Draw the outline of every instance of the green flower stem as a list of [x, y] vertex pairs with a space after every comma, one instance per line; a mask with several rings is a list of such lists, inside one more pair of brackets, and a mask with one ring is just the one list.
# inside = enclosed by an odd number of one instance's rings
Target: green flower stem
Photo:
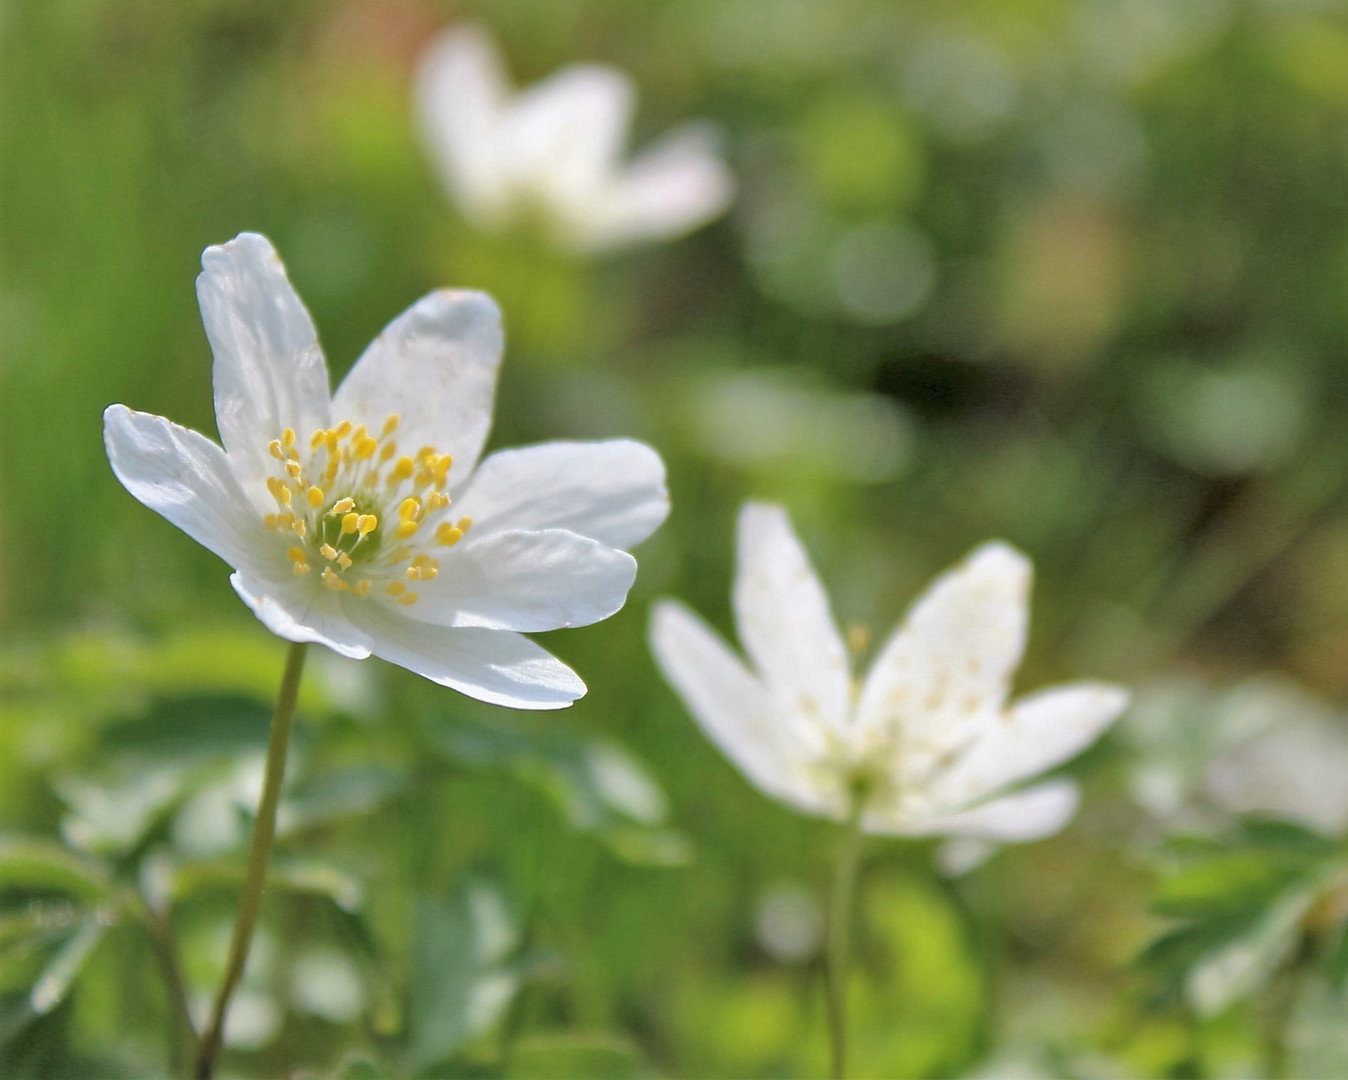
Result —
[[230, 1000], [243, 972], [265, 887], [267, 867], [274, 837], [277, 813], [296, 703], [307, 646], [303, 643], [291, 643], [273, 716], [266, 761], [264, 784], [255, 822], [244, 888], [230, 948], [225, 976], [218, 990], [209, 1024], [202, 1038], [195, 1073], [197, 1080], [210, 1080], [221, 1043]]
[[826, 951], [826, 983], [832, 1066], [831, 1074], [834, 1080], [843, 1080], [846, 1074], [847, 1049], [846, 996], [849, 955], [850, 927], [862, 841], [861, 820], [865, 792], [858, 788], [853, 791], [848, 819], [840, 830], [836, 865], [828, 916]]

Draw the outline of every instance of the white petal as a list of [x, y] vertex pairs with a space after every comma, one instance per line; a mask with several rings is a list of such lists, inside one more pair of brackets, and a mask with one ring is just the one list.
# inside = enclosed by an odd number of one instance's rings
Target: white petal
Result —
[[237, 571], [230, 579], [235, 590], [270, 631], [286, 640], [321, 644], [348, 658], [362, 659], [370, 656], [374, 646], [368, 634], [357, 628], [343, 612], [338, 597], [310, 580], [282, 585]]
[[888, 641], [868, 672], [856, 714], [859, 728], [895, 732], [901, 741], [902, 783], [926, 783], [933, 769], [966, 749], [1003, 706], [1026, 640], [1031, 567], [1027, 559], [1005, 544], [991, 543], [978, 548], [965, 562], [939, 577], [912, 609], [902, 626]]
[[522, 93], [510, 111], [508, 139], [509, 166], [519, 186], [540, 198], [581, 236], [592, 214], [600, 210], [612, 176], [616, 173], [634, 106], [635, 92], [630, 79], [619, 70], [599, 65], [577, 65], [565, 69]]
[[[1071, 820], [1079, 803], [1079, 790], [1072, 780], [1050, 781], [997, 799], [961, 813], [926, 820], [909, 831], [908, 835], [962, 836], [1004, 842], [1027, 842], [1058, 833]], [[885, 832], [890, 830], [879, 828], [873, 831]]]
[[609, 617], [622, 607], [636, 575], [636, 563], [631, 555], [564, 529], [535, 531], [510, 530], [470, 539], [441, 553], [437, 578], [414, 586], [421, 600], [408, 612], [411, 618], [448, 627], [475, 627], [532, 632], [587, 625]]
[[502, 137], [509, 90], [501, 59], [492, 39], [480, 26], [471, 26], [451, 29], [438, 36], [424, 52], [416, 76], [416, 108], [423, 136], [449, 188], [466, 214], [491, 224], [501, 224], [508, 211], [510, 195], [503, 171]]
[[845, 647], [834, 622], [827, 597], [782, 507], [748, 502], [740, 512], [734, 603], [740, 639], [780, 710], [799, 713], [840, 730], [847, 724], [849, 697], [849, 665]]
[[413, 622], [398, 612], [375, 603], [352, 602], [351, 611], [373, 638], [375, 655], [485, 703], [535, 710], [564, 708], [586, 693], [586, 686], [572, 670], [533, 642], [516, 633], [474, 628], [450, 629]]
[[717, 152], [718, 136], [709, 125], [693, 123], [673, 131], [648, 148], [615, 178], [588, 237], [591, 249], [612, 248], [643, 240], [672, 238], [687, 233], [723, 214], [735, 195], [734, 176]]
[[404, 453], [412, 454], [424, 444], [455, 457], [450, 479], [462, 483], [473, 470], [489, 431], [504, 337], [499, 309], [486, 293], [458, 290], [444, 290], [429, 294], [392, 322], [369, 346], [337, 390], [332, 406], [334, 417], [379, 430], [392, 413], [401, 417], [395, 438]]
[[255, 566], [268, 539], [262, 520], [240, 488], [224, 451], [204, 436], [152, 414], [133, 411], [123, 405], [112, 405], [104, 412], [104, 439], [109, 461], [117, 478], [136, 499], [168, 520], [235, 568]]
[[246, 485], [271, 472], [268, 444], [289, 427], [305, 439], [316, 428], [329, 426], [328, 373], [311, 318], [288, 280], [285, 269], [270, 242], [259, 234], [243, 233], [226, 244], [207, 248], [202, 257], [203, 272], [197, 277], [197, 293], [205, 328], [214, 356], [213, 377], [217, 426], [236, 473]]
[[1039, 692], [1016, 703], [1008, 712], [994, 718], [969, 749], [935, 783], [936, 799], [950, 805], [969, 804], [1016, 783], [1038, 775], [1070, 759], [1094, 742], [1127, 706], [1128, 693], [1119, 687], [1095, 683], [1078, 683]]
[[777, 712], [767, 691], [723, 642], [697, 615], [673, 600], [657, 603], [651, 618], [650, 645], [660, 669], [709, 738], [760, 791], [806, 813], [835, 815], [843, 809], [839, 793], [823, 789], [809, 768], [810, 754], [790, 719]]
[[456, 512], [471, 517], [476, 535], [508, 529], [565, 529], [623, 550], [645, 540], [666, 517], [669, 507], [664, 464], [654, 449], [629, 439], [600, 442], [556, 442], [497, 452], [484, 459], [456, 506]]

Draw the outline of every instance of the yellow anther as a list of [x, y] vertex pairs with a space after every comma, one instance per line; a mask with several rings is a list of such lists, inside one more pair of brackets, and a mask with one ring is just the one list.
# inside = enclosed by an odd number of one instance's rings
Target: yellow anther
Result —
[[352, 564], [352, 559], [344, 552], [338, 554], [337, 560], [340, 567], [344, 570], [349, 569]]
[[304, 548], [297, 546], [292, 546], [287, 550], [287, 555], [290, 560], [297, 563], [306, 561], [307, 554]]
[[293, 529], [294, 524], [296, 519], [291, 513], [277, 513], [276, 518], [277, 526], [282, 529], [286, 530]]
[[358, 528], [358, 523], [361, 516], [353, 512], [348, 512], [343, 515], [341, 521], [341, 534], [348, 534], [355, 533]]
[[396, 452], [396, 442], [390, 441], [383, 445], [380, 451], [379, 460], [381, 464], [386, 462], [391, 459]]
[[293, 428], [288, 427], [283, 431], [282, 440], [282, 444], [287, 449], [294, 445], [296, 438], [296, 434]]
[[311, 435], [310, 442], [310, 446], [311, 450], [315, 450], [326, 441], [326, 431], [323, 429], [318, 429]]
[[293, 460], [287, 460], [284, 467], [287, 474], [293, 478], [299, 478], [302, 473], [302, 469], [298, 462]]
[[436, 454], [435, 446], [424, 446], [420, 448], [415, 456], [419, 460], [423, 460]]
[[354, 585], [352, 590], [355, 595], [363, 598], [369, 594], [371, 587], [371, 581], [368, 579], [363, 579]]
[[398, 596], [396, 602], [402, 605], [413, 605], [419, 598], [417, 593], [408, 591]]
[[331, 567], [326, 567], [323, 571], [321, 577], [325, 586], [334, 591], [346, 591], [349, 587]]
[[421, 579], [421, 569], [416, 566], [408, 566], [405, 572], [406, 577], [410, 580], [416, 581]]
[[280, 440], [273, 439], [268, 445], [269, 454], [280, 461], [285, 457], [283, 448]]
[[330, 456], [337, 453], [339, 438], [335, 430], [329, 430], [325, 433], [324, 440], [328, 452]]
[[418, 528], [418, 522], [411, 520], [403, 520], [395, 530], [395, 534], [398, 539], [405, 539], [409, 538], [415, 534]]
[[427, 507], [429, 513], [451, 505], [451, 497], [440, 491], [431, 491], [427, 497]]
[[266, 482], [269, 491], [276, 500], [284, 505], [289, 505], [291, 498], [291, 494], [289, 489], [278, 477], [268, 477]]
[[349, 497], [345, 497], [335, 503], [330, 513], [334, 515], [341, 514], [345, 514], [353, 510], [355, 504], [353, 499]]
[[275, 530], [277, 526], [277, 514], [266, 514], [264, 517], [264, 525], [269, 530]]
[[462, 530], [458, 528], [450, 522], [443, 522], [437, 527], [436, 534], [437, 541], [446, 546], [452, 546], [461, 540], [463, 535]]
[[354, 432], [352, 434], [352, 442], [355, 443], [359, 442], [366, 437], [367, 433], [366, 426], [362, 424], [355, 428]]
[[470, 517], [464, 517], [458, 520], [457, 526], [460, 531], [465, 533], [469, 530], [473, 523], [473, 519]]
[[363, 538], [378, 527], [378, 519], [376, 515], [370, 514], [360, 515], [357, 521], [357, 527], [360, 534]]
[[316, 486], [311, 486], [307, 492], [306, 499], [310, 506], [316, 508], [321, 505], [325, 498], [325, 494], [323, 490]]
[[344, 438], [351, 430], [352, 426], [349, 420], [343, 420], [332, 433], [339, 439]]
[[398, 596], [405, 592], [406, 587], [402, 582], [396, 581], [392, 581], [386, 587], [386, 592], [393, 596]]
[[390, 475], [391, 482], [396, 482], [410, 478], [413, 474], [415, 467], [413, 460], [409, 457], [403, 456], [396, 462]]
[[382, 435], [386, 436], [393, 432], [399, 426], [400, 418], [398, 414], [390, 414], [386, 420], [382, 428]]
[[293, 571], [295, 575], [300, 576], [309, 573], [311, 568], [307, 562], [295, 562], [293, 565]]
[[399, 506], [398, 511], [399, 518], [405, 521], [415, 519], [420, 515], [422, 504], [418, 498], [409, 496], [402, 501]]
[[387, 558], [389, 562], [395, 564], [406, 559], [410, 553], [410, 549], [404, 545], [400, 545], [388, 554]]
[[355, 458], [358, 460], [363, 460], [372, 456], [378, 447], [378, 440], [368, 436], [363, 436], [355, 441]]
[[338, 555], [337, 550], [331, 544], [325, 543], [320, 547], [320, 553], [327, 559], [331, 561], [336, 559]]
[[306, 536], [307, 528], [306, 523], [304, 519], [295, 519], [290, 526], [292, 532], [298, 537], [302, 539]]

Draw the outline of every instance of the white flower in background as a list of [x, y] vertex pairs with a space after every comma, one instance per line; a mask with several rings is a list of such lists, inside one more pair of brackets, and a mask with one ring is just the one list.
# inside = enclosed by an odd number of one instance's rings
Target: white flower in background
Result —
[[986, 544], [934, 583], [882, 649], [862, 683], [853, 682], [845, 649], [826, 596], [782, 508], [748, 503], [740, 514], [734, 606], [741, 640], [751, 664], [746, 666], [695, 614], [673, 600], [659, 603], [652, 620], [652, 646], [661, 668], [710, 738], [763, 792], [807, 814], [844, 820], [855, 787], [864, 791], [862, 825], [869, 832], [1010, 842], [1034, 840], [1060, 830], [1075, 811], [1079, 791], [1070, 779], [1054, 779], [1023, 789], [1015, 787], [1072, 757], [1096, 739], [1127, 705], [1127, 693], [1118, 687], [1086, 681], [1046, 690], [1007, 705], [1010, 684], [1026, 643], [1031, 566], [1021, 554], [1001, 543]]
[[351, 659], [376, 655], [483, 701], [529, 709], [563, 708], [586, 692], [577, 675], [520, 633], [591, 624], [622, 608], [637, 564], [624, 549], [647, 537], [668, 513], [663, 464], [653, 449], [634, 441], [558, 442], [498, 452], [477, 463], [489, 428], [503, 341], [499, 310], [484, 293], [435, 291], [393, 321], [367, 349], [333, 396], [313, 324], [268, 240], [248, 233], [205, 251], [197, 293], [214, 357], [215, 409], [223, 447], [161, 417], [114, 405], [105, 412], [105, 443], [113, 470], [129, 492], [236, 568], [230, 583], [271, 631], [291, 641], [320, 643]]
[[575, 251], [592, 252], [681, 235], [721, 215], [733, 197], [734, 179], [717, 153], [715, 133], [704, 123], [687, 124], [669, 133], [626, 164], [622, 159], [636, 97], [631, 79], [615, 68], [592, 64], [570, 66], [524, 91], [513, 93], [496, 46], [483, 28], [472, 26], [447, 30], [432, 42], [421, 60], [415, 100], [425, 140], [450, 192], [465, 216], [491, 231], [529, 223], [541, 226], [558, 245]]

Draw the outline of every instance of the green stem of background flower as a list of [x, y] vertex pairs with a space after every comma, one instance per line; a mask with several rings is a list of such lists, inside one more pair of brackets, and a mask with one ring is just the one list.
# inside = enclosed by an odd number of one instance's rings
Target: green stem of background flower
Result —
[[862, 839], [861, 820], [864, 798], [864, 791], [858, 786], [852, 793], [848, 819], [840, 831], [835, 872], [828, 914], [826, 950], [826, 981], [832, 1067], [831, 1074], [834, 1080], [843, 1080], [846, 1074], [847, 1048], [846, 999], [849, 956], [850, 928]]
[[243, 893], [231, 943], [225, 975], [217, 993], [210, 1022], [202, 1038], [195, 1074], [198, 1080], [210, 1080], [220, 1047], [230, 1000], [243, 972], [265, 887], [267, 869], [275, 831], [276, 819], [296, 703], [307, 646], [303, 643], [291, 643], [273, 716], [265, 769], [264, 785], [256, 817]]

